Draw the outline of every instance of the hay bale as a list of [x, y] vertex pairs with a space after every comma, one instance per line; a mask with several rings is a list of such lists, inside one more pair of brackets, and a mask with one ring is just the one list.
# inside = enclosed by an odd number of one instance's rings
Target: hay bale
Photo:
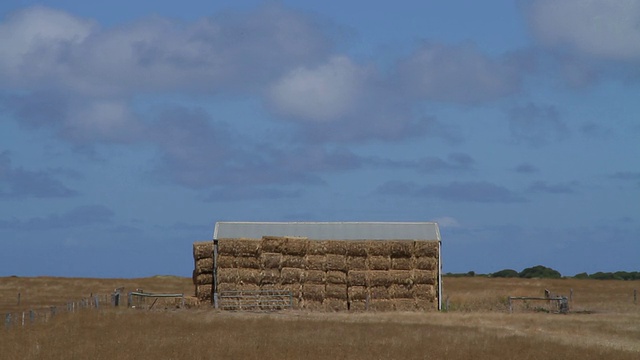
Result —
[[234, 263], [235, 267], [239, 268], [254, 269], [260, 269], [261, 267], [260, 259], [255, 257], [237, 257], [234, 259]]
[[292, 284], [297, 283], [299, 284], [302, 280], [304, 270], [297, 268], [295, 268], [283, 267], [280, 273], [281, 281], [282, 284]]
[[213, 245], [214, 245], [213, 241], [206, 241], [202, 242], [193, 242], [193, 256], [194, 260], [197, 260], [205, 258], [213, 258]]
[[196, 276], [195, 284], [198, 285], [211, 285], [213, 282], [213, 274], [200, 274]]
[[238, 284], [234, 282], [235, 283], [221, 283], [219, 282], [216, 287], [216, 290], [218, 293], [232, 291], [238, 291]]
[[416, 310], [421, 311], [426, 311], [437, 310], [437, 303], [434, 298], [433, 300], [421, 300], [419, 299], [415, 300], [415, 302]]
[[280, 287], [282, 290], [290, 292], [294, 301], [294, 305], [295, 304], [302, 300], [302, 284], [298, 283], [292, 283], [290, 284], [281, 285]]
[[325, 308], [322, 301], [319, 301], [309, 300], [306, 299], [300, 302], [300, 307], [303, 309], [310, 311], [323, 311], [326, 309]]
[[349, 286], [348, 289], [348, 297], [349, 301], [358, 301], [358, 300], [362, 301], [366, 301], [369, 295], [369, 293], [367, 287], [363, 286]]
[[391, 257], [396, 258], [408, 258], [412, 257], [414, 250], [414, 240], [395, 240], [389, 241], [390, 251]]
[[237, 291], [246, 292], [253, 292], [258, 291], [260, 290], [260, 286], [259, 284], [249, 283], [243, 283], [245, 284], [240, 284], [235, 287], [235, 288]]
[[386, 312], [393, 311], [394, 309], [392, 301], [383, 299], [384, 300], [371, 300], [369, 303], [369, 310], [373, 311], [382, 312]]
[[413, 258], [408, 257], [410, 258], [392, 258], [391, 261], [391, 269], [394, 270], [409, 270], [413, 269], [414, 265], [413, 266], [414, 261]]
[[235, 268], [236, 266], [236, 259], [234, 256], [224, 255], [218, 255], [217, 259], [216, 260], [217, 267], [218, 269], [223, 268]]
[[357, 300], [355, 301], [349, 301], [348, 305], [349, 311], [354, 312], [363, 312], [368, 310], [368, 306], [366, 300]]
[[367, 280], [368, 276], [367, 277], [368, 272], [366, 271], [362, 271], [352, 270], [354, 271], [349, 271], [347, 274], [347, 282], [349, 286], [367, 286], [368, 284]]
[[348, 268], [347, 267], [347, 259], [345, 255], [327, 254], [326, 259], [325, 267], [327, 271], [331, 270], [347, 272]]
[[326, 254], [329, 254], [346, 256], [347, 248], [348, 241], [342, 240], [328, 240], [326, 241], [325, 242], [326, 250]]
[[368, 247], [368, 256], [390, 256], [391, 252], [390, 249], [390, 245], [388, 241], [380, 240], [371, 240], [367, 241]]
[[261, 286], [263, 285], [276, 284], [280, 283], [280, 270], [276, 269], [265, 269], [261, 270], [261, 283], [260, 281]]
[[235, 256], [234, 245], [235, 239], [225, 238], [223, 239], [218, 239], [218, 248], [217, 253], [218, 255], [231, 256]]
[[260, 260], [261, 268], [264, 269], [280, 269], [281, 265], [282, 258], [282, 254], [278, 253], [261, 253], [260, 256]]
[[437, 280], [437, 273], [436, 271], [428, 270], [413, 270], [413, 272], [412, 276], [414, 284], [422, 284], [435, 285], [435, 284]]
[[412, 299], [414, 298], [414, 294], [412, 290], [412, 286], [410, 285], [394, 284], [389, 287], [389, 295], [391, 299]]
[[415, 259], [414, 266], [416, 269], [425, 270], [436, 270], [437, 266], [437, 259], [432, 257], [419, 257]]
[[414, 241], [414, 255], [417, 257], [427, 257], [438, 258], [439, 241]]
[[241, 285], [253, 284], [254, 285], [260, 285], [262, 282], [262, 271], [255, 269], [238, 269], [238, 283]]
[[302, 280], [303, 283], [316, 284], [325, 284], [326, 280], [326, 272], [322, 270], [308, 270], [304, 272]]
[[206, 285], [200, 285], [196, 286], [196, 297], [201, 301], [211, 300], [212, 296], [212, 285], [208, 284], [204, 284]]
[[416, 303], [414, 299], [396, 299], [391, 301], [392, 304], [395, 311], [415, 311], [416, 309]]
[[367, 253], [368, 245], [368, 241], [364, 240], [353, 240], [351, 241], [345, 241], [346, 251], [346, 256], [357, 257], [365, 257], [369, 254]]
[[367, 259], [366, 257], [358, 256], [352, 257], [354, 256], [348, 256], [347, 259], [347, 268], [350, 270], [367, 270], [367, 265], [366, 261]]
[[343, 272], [339, 271], [327, 271], [326, 276], [326, 283], [329, 284], [347, 284], [347, 274]]
[[220, 268], [218, 269], [217, 270], [217, 279], [218, 283], [237, 283], [239, 280], [239, 274], [238, 269], [232, 268]]
[[307, 262], [305, 257], [303, 256], [283, 255], [282, 257], [281, 264], [282, 268], [288, 267], [292, 268], [305, 269], [307, 268]]
[[325, 255], [327, 254], [326, 243], [328, 241], [316, 240], [309, 240], [307, 246], [307, 255]]
[[196, 261], [195, 262], [195, 270], [196, 274], [211, 273], [213, 272], [213, 258], [204, 258]]
[[325, 270], [326, 259], [326, 255], [308, 255], [305, 257], [305, 261], [306, 269], [309, 270]]
[[389, 275], [393, 284], [412, 285], [413, 283], [412, 272], [409, 270], [390, 270]]
[[250, 239], [242, 238], [240, 239], [234, 239], [233, 246], [233, 252], [236, 257], [257, 257], [261, 252], [261, 239]]
[[347, 311], [348, 309], [348, 303], [346, 300], [330, 299], [324, 299], [323, 303], [324, 309], [325, 311], [330, 312], [334, 312]]
[[337, 299], [346, 301], [348, 298], [348, 293], [347, 289], [348, 289], [346, 284], [328, 284], [326, 285], [325, 294], [325, 299]]
[[304, 237], [292, 237], [288, 236], [284, 238], [283, 245], [283, 249], [282, 253], [285, 255], [301, 256], [305, 256], [307, 253], [308, 242], [309, 244], [308, 238]]
[[376, 255], [372, 256], [367, 257], [367, 266], [369, 270], [389, 270], [391, 266], [391, 260], [389, 256], [383, 256]]
[[388, 287], [393, 283], [393, 279], [388, 271], [369, 271], [367, 274], [368, 286], [373, 287], [379, 286]]
[[283, 253], [284, 237], [274, 236], [262, 236], [260, 246], [262, 252], [275, 253]]
[[425, 300], [434, 301], [435, 299], [435, 291], [434, 286], [430, 285], [420, 284], [418, 284], [413, 286], [412, 290], [414, 298], [421, 300]]
[[388, 287], [384, 286], [371, 286], [368, 288], [369, 294], [369, 299], [390, 299], [390, 295]]
[[321, 303], [325, 297], [325, 285], [313, 284], [305, 283], [302, 287], [302, 294], [304, 301], [317, 301]]

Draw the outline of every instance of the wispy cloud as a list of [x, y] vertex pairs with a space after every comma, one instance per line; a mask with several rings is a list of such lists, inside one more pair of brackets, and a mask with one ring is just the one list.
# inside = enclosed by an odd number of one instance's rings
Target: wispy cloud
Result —
[[553, 141], [563, 140], [569, 136], [569, 129], [561, 119], [557, 109], [553, 106], [541, 106], [531, 103], [513, 108], [509, 111], [509, 129], [512, 136], [515, 140], [533, 146], [540, 146]]
[[453, 182], [446, 184], [441, 184], [421, 186], [414, 183], [398, 181], [390, 181], [385, 183], [376, 189], [376, 193], [383, 195], [387, 195], [435, 198], [451, 201], [458, 202], [495, 203], [514, 203], [527, 201], [525, 198], [503, 186], [487, 182]]
[[43, 170], [35, 171], [13, 166], [8, 150], [0, 153], [0, 199], [18, 199], [31, 197], [38, 198], [63, 198], [76, 196], [77, 192], [71, 189], [58, 180], [55, 176], [61, 170]]
[[555, 194], [563, 194], [574, 193], [579, 185], [580, 184], [576, 181], [565, 183], [550, 184], [545, 181], [534, 181], [528, 188], [528, 192], [548, 193]]

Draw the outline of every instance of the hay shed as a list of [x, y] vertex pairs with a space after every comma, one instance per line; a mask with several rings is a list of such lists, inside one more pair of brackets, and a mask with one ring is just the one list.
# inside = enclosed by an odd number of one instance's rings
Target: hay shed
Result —
[[[377, 300], [378, 288], [395, 289], [409, 282], [413, 292], [432, 283], [433, 300], [438, 309], [442, 308], [441, 253], [441, 240], [438, 224], [434, 222], [216, 222], [213, 235], [214, 251], [214, 262], [221, 256], [236, 255], [235, 263], [255, 259], [268, 274], [263, 271], [262, 282], [269, 281], [285, 284], [300, 282], [300, 289], [305, 284], [300, 296], [305, 299], [305, 290], [322, 283], [325, 291], [317, 294], [313, 301], [324, 301], [326, 308], [340, 309], [339, 305], [353, 293], [364, 298], [364, 288], [372, 304]], [[423, 280], [425, 272], [421, 270], [426, 259], [433, 263], [433, 280]], [[419, 306], [422, 294], [412, 294], [407, 290], [401, 295], [402, 301], [412, 301]], [[370, 270], [365, 279], [358, 279], [357, 287], [352, 288], [350, 272], [356, 275], [365, 268]], [[211, 300], [216, 301], [218, 291], [215, 285], [220, 281], [216, 280], [219, 264], [213, 264], [214, 286]], [[287, 279], [266, 277], [272, 274], [285, 274]], [[402, 280], [394, 280], [393, 274], [404, 276]], [[324, 277], [317, 277], [315, 273], [324, 271]], [[404, 300], [408, 297], [415, 300]], [[233, 241], [230, 247], [229, 239]]]

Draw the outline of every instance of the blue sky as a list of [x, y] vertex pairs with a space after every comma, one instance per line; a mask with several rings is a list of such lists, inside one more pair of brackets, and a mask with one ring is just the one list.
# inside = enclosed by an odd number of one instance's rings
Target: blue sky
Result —
[[540, 264], [553, 267], [565, 275], [595, 271], [639, 270], [640, 226], [640, 2], [591, 0], [479, 1], [333, 2], [299, 1], [133, 2], [9, 1], [0, 4], [0, 275], [132, 277], [166, 274], [191, 276], [191, 242], [211, 239], [215, 221], [438, 221], [442, 230], [444, 271], [489, 273], [510, 267], [517, 270]]

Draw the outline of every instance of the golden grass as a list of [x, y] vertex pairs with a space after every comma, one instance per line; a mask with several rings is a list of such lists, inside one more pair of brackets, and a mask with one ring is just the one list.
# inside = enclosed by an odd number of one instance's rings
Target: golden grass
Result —
[[[623, 360], [640, 358], [640, 306], [632, 303], [633, 288], [640, 287], [640, 282], [582, 280], [552, 280], [465, 278], [444, 278], [443, 285], [452, 306], [451, 312], [335, 313], [313, 313], [301, 311], [286, 311], [268, 314], [223, 312], [205, 308], [197, 310], [151, 311], [104, 307], [99, 310], [84, 310], [74, 314], [61, 313], [51, 321], [9, 330], [0, 327], [0, 358], [13, 359], [218, 359], [222, 358], [251, 359], [433, 359], [601, 359]], [[191, 278], [156, 277], [140, 279], [0, 278], [0, 312], [15, 309], [17, 292], [23, 292], [22, 307], [57, 304], [93, 293], [107, 293], [120, 286], [130, 289], [141, 287], [147, 291], [164, 292], [187, 292], [192, 289]], [[504, 296], [540, 296], [546, 288], [557, 294], [567, 294], [574, 288], [574, 308], [595, 312], [564, 315], [527, 312], [510, 314], [499, 306]], [[391, 304], [389, 300], [379, 300], [381, 309]]]

